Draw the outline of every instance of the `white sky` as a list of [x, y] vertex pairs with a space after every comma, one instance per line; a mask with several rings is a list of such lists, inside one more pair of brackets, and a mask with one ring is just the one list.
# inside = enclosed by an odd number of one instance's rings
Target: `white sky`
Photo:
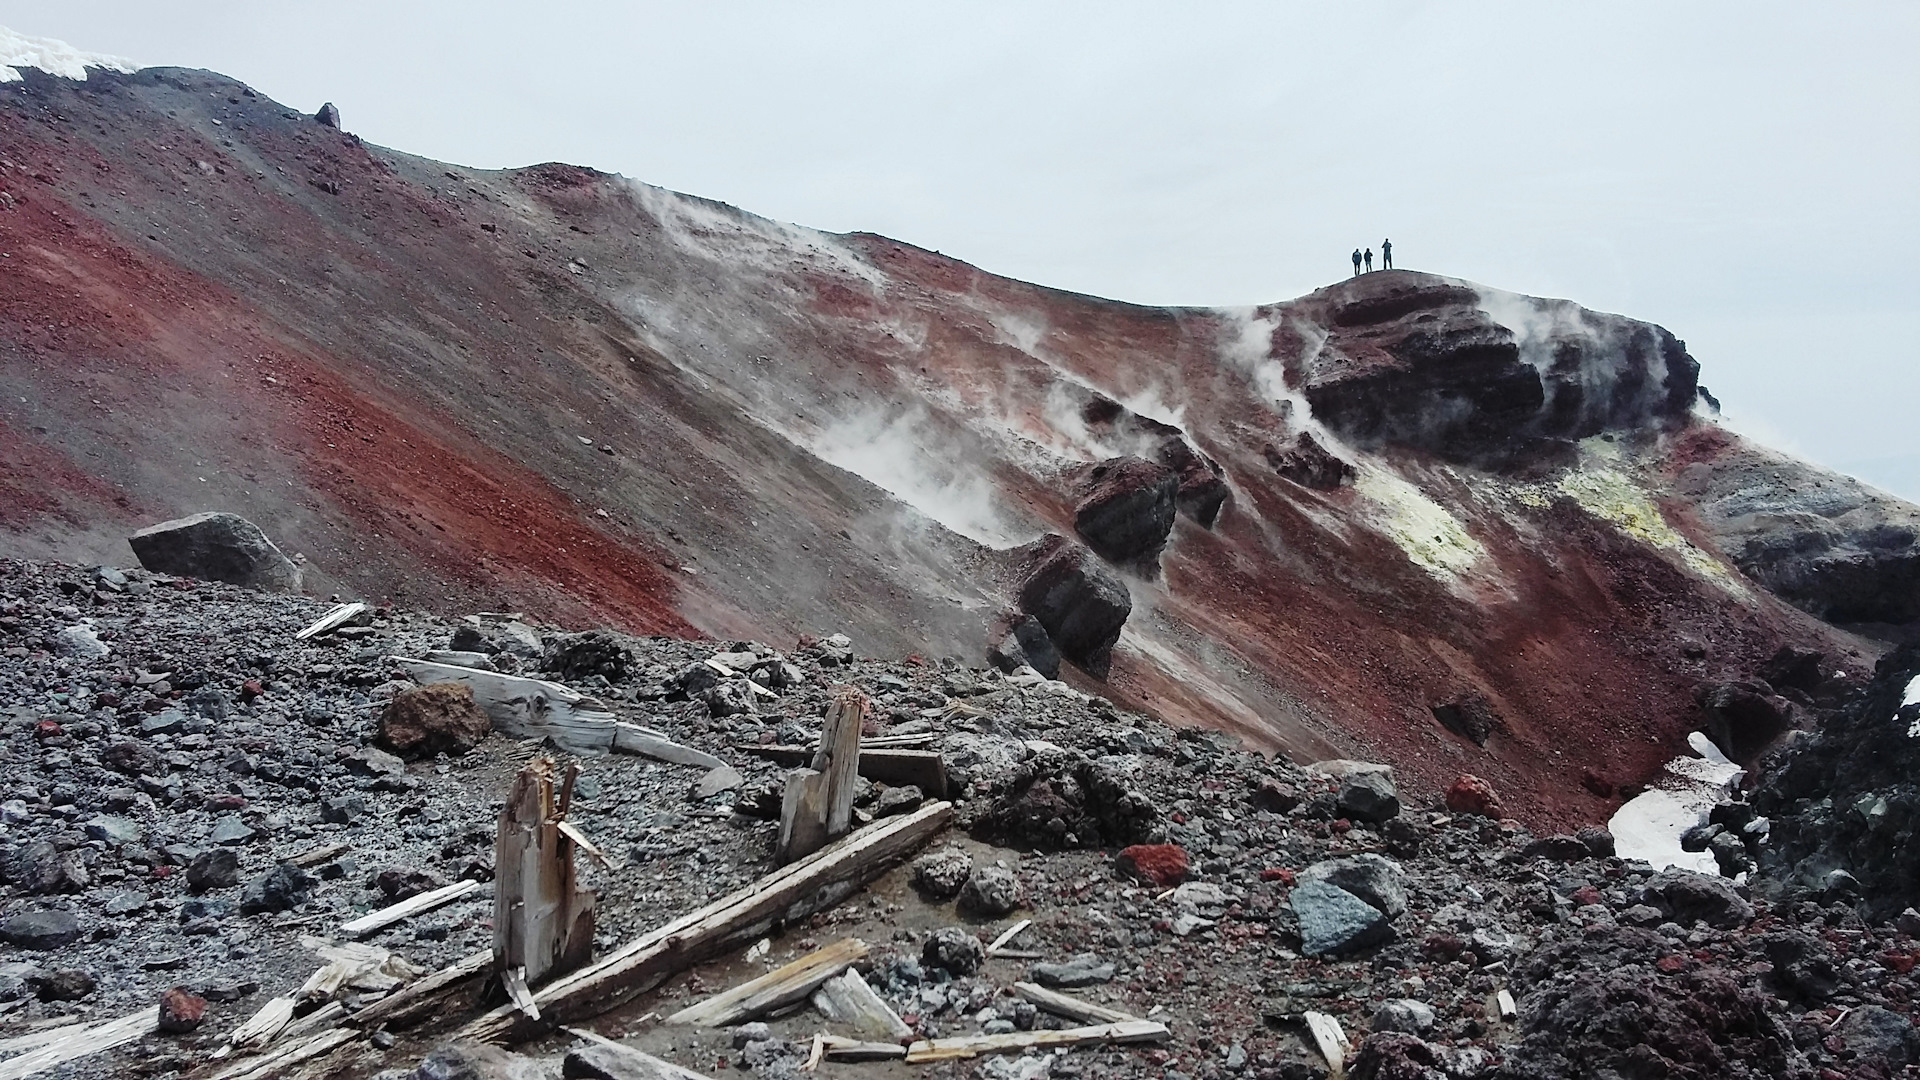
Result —
[[1398, 263], [1661, 322], [1687, 341], [1737, 424], [1764, 439], [1920, 499], [1920, 459], [1909, 424], [1920, 395], [1920, 350], [1913, 327], [1920, 274], [1920, 4], [1636, 3], [1015, 4], [785, 3], [181, 3], [0, 0], [0, 26], [139, 61], [216, 69], [304, 111], [335, 101], [348, 129], [382, 145], [481, 168], [560, 160], [598, 167], [811, 226], [885, 233], [1026, 280], [1144, 303], [1246, 304], [1295, 297], [1345, 274], [1352, 248], [1394, 239]]

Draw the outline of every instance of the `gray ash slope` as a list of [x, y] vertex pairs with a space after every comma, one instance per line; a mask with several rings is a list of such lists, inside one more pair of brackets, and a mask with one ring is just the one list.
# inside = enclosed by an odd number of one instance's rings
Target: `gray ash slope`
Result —
[[[604, 636], [624, 663], [580, 680], [621, 713], [734, 762], [748, 777], [740, 791], [694, 798], [696, 771], [624, 756], [586, 761], [575, 820], [621, 863], [584, 871], [599, 900], [602, 950], [767, 872], [774, 825], [758, 810], [777, 771], [735, 744], [811, 738], [835, 683], [869, 693], [881, 731], [928, 730], [952, 769], [962, 826], [946, 841], [984, 882], [1015, 880], [1019, 908], [989, 916], [914, 891], [906, 866], [826, 914], [775, 935], [765, 959], [709, 965], [590, 1025], [712, 1074], [748, 1059], [761, 1075], [787, 1075], [820, 1019], [807, 1012], [778, 1020], [745, 1058], [727, 1040], [670, 1032], [643, 1018], [851, 932], [875, 944], [870, 978], [926, 1036], [1049, 1023], [1006, 993], [1030, 961], [994, 960], [967, 974], [922, 960], [925, 942], [947, 926], [984, 941], [1021, 916], [1035, 921], [1018, 942], [1050, 963], [1105, 977], [1072, 992], [1169, 1024], [1167, 1045], [936, 1066], [823, 1065], [825, 1075], [1323, 1077], [1299, 1018], [1309, 1008], [1337, 1016], [1358, 1044], [1354, 1077], [1807, 1077], [1900, 1075], [1912, 1055], [1915, 941], [1897, 925], [1869, 924], [1850, 903], [1745, 899], [1730, 884], [1611, 858], [1604, 835], [1534, 839], [1513, 822], [1446, 810], [1435, 792], [1398, 791], [1398, 808], [1370, 781], [1342, 782], [1193, 731], [1178, 732], [1052, 682], [917, 658], [863, 660], [831, 638], [784, 654], [800, 678], [749, 713], [716, 717], [753, 693], [676, 699], [687, 666], [740, 644]], [[334, 937], [342, 922], [388, 901], [382, 878], [404, 890], [469, 874], [485, 877], [494, 814], [515, 770], [550, 749], [493, 736], [465, 756], [400, 764], [370, 745], [382, 699], [399, 689], [388, 657], [448, 647], [461, 622], [384, 608], [369, 627], [303, 644], [292, 636], [327, 604], [156, 575], [0, 561], [0, 687], [5, 887], [0, 912], [0, 1039], [63, 1016], [121, 1016], [177, 985], [211, 993], [209, 1022], [45, 1074], [58, 1077], [163, 1076], [190, 1071], [269, 996], [295, 989], [319, 963], [301, 939]], [[487, 891], [372, 937], [425, 969], [444, 965], [489, 941]], [[360, 1052], [337, 1075], [411, 1075], [459, 1017], [447, 1017]], [[1184, 884], [1149, 884], [1122, 873], [1114, 848], [1139, 841], [1177, 845], [1191, 866]], [[264, 910], [244, 900], [283, 861], [334, 843], [348, 847]], [[521, 1047], [536, 1069], [553, 1067], [564, 1038]], [[43, 912], [69, 912], [74, 933], [29, 933]], [[912, 799], [877, 787], [863, 805], [874, 813]], [[544, 664], [496, 639], [499, 666]], [[212, 849], [233, 852], [233, 873], [208, 875]], [[1519, 1002], [1515, 1019], [1489, 1007], [1503, 989]], [[1309, 942], [1351, 941], [1328, 956], [1303, 956]]]

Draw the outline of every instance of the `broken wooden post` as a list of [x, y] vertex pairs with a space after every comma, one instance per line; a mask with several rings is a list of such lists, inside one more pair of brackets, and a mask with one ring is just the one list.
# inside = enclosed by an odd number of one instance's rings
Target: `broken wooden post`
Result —
[[578, 765], [570, 765], [562, 793], [556, 798], [554, 764], [542, 757], [521, 770], [501, 815], [497, 834], [492, 973], [516, 1004], [532, 1009], [528, 987], [584, 964], [591, 956], [595, 894], [577, 883], [574, 861], [575, 842], [561, 826]]
[[852, 807], [860, 760], [860, 732], [867, 715], [868, 699], [854, 687], [838, 687], [827, 713], [822, 736], [810, 769], [795, 769], [788, 774], [783, 795], [781, 824], [775, 851], [775, 863], [783, 865], [805, 857], [847, 834], [851, 827]]

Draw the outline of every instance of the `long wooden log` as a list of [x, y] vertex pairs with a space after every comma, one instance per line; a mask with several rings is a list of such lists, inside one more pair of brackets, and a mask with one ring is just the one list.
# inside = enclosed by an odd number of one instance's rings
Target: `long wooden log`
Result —
[[0, 1063], [0, 1080], [21, 1080], [78, 1058], [110, 1050], [135, 1041], [158, 1029], [158, 1009], [150, 1006], [137, 1012], [115, 1019], [88, 1025], [71, 1025], [61, 1028], [57, 1036], [28, 1052]]
[[342, 925], [341, 934], [355, 938], [362, 938], [393, 924], [444, 905], [482, 887], [482, 882], [466, 878], [440, 888], [421, 893]]
[[868, 945], [857, 938], [845, 938], [808, 954], [781, 967], [667, 1016], [667, 1023], [709, 1027], [723, 1027], [747, 1021], [809, 996], [819, 987], [868, 955]]
[[[858, 774], [870, 780], [896, 785], [912, 784], [919, 787], [929, 798], [945, 798], [948, 794], [948, 782], [943, 756], [936, 751], [890, 747], [874, 747], [863, 744], [859, 753]], [[803, 765], [812, 759], [817, 751], [806, 746], [787, 744], [735, 744], [735, 750], [785, 765]]]
[[1134, 1022], [1142, 1018], [1051, 990], [1030, 982], [1015, 982], [1012, 987], [1020, 997], [1051, 1013], [1085, 1024], [1108, 1024]]
[[1045, 1030], [918, 1041], [909, 1046], [905, 1059], [910, 1064], [970, 1058], [986, 1054], [1022, 1052], [1026, 1050], [1085, 1045], [1154, 1042], [1162, 1041], [1169, 1037], [1169, 1030], [1160, 1023], [1143, 1020], [1060, 1030]]
[[644, 935], [587, 968], [560, 977], [535, 993], [543, 1019], [536, 1024], [512, 1008], [498, 1008], [465, 1026], [459, 1037], [494, 1042], [523, 1040], [552, 1027], [603, 1012], [659, 984], [665, 978], [761, 936], [778, 923], [795, 921], [832, 905], [919, 847], [951, 821], [952, 804], [937, 801], [906, 815], [884, 819], [811, 856]]

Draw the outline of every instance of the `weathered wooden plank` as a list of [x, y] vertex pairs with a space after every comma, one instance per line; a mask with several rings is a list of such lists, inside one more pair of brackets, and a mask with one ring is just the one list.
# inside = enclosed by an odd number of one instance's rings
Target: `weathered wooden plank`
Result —
[[774, 855], [776, 864], [785, 864], [818, 850], [832, 840], [827, 831], [828, 778], [822, 773], [810, 768], [796, 768], [787, 773], [782, 795], [782, 808]]
[[388, 926], [447, 904], [481, 888], [482, 882], [469, 879], [454, 882], [446, 886], [416, 895], [341, 925], [341, 934], [354, 938], [362, 938]]
[[363, 602], [351, 602], [337, 605], [317, 620], [295, 634], [296, 640], [307, 640], [349, 624], [371, 612], [370, 606]]
[[1022, 998], [1049, 1012], [1085, 1024], [1109, 1024], [1134, 1022], [1142, 1019], [1130, 1014], [1045, 988], [1030, 982], [1015, 982], [1014, 991]]
[[868, 698], [852, 686], [838, 689], [828, 710], [819, 747], [811, 767], [827, 776], [827, 837], [837, 839], [851, 830], [852, 807], [857, 785], [861, 730], [868, 715]]
[[903, 1059], [906, 1054], [906, 1047], [897, 1042], [871, 1042], [825, 1034], [822, 1038], [827, 1061], [859, 1062]]
[[843, 1026], [854, 1033], [873, 1040], [898, 1042], [912, 1037], [913, 1031], [881, 996], [872, 989], [857, 970], [848, 970], [824, 983], [812, 996], [812, 1003], [829, 1021]]
[[247, 1020], [228, 1035], [228, 1042], [232, 1047], [243, 1050], [268, 1045], [278, 1037], [292, 1019], [297, 1000], [292, 996], [279, 996], [271, 999]]
[[289, 1044], [268, 1054], [239, 1061], [216, 1073], [206, 1080], [266, 1080], [285, 1075], [285, 1070], [329, 1053], [358, 1038], [359, 1033], [351, 1029], [335, 1028]]
[[562, 1075], [565, 1080], [710, 1080], [705, 1076], [638, 1050], [583, 1031], [572, 1031], [572, 1033], [588, 1039], [591, 1045], [571, 1051], [563, 1058]]
[[845, 938], [808, 954], [772, 971], [676, 1012], [667, 1018], [668, 1023], [712, 1027], [722, 1027], [748, 1021], [782, 1006], [806, 998], [824, 983], [868, 955], [868, 945], [858, 938]]
[[580, 754], [604, 754], [614, 749], [618, 720], [601, 702], [557, 683], [478, 669], [395, 656], [395, 661], [418, 683], [458, 682], [470, 687], [477, 705], [489, 716], [497, 730], [516, 738], [549, 738], [562, 747]]
[[1163, 1025], [1153, 1021], [1135, 1020], [1124, 1022], [1052, 1031], [1015, 1032], [998, 1035], [969, 1036], [919, 1041], [909, 1045], [905, 1059], [909, 1064], [978, 1057], [985, 1054], [1015, 1053], [1031, 1049], [1046, 1049], [1093, 1044], [1112, 1044], [1162, 1041], [1169, 1037], [1169, 1030]]
[[725, 897], [647, 933], [589, 967], [558, 978], [535, 993], [545, 1021], [536, 1025], [508, 1007], [497, 1008], [467, 1025], [460, 1036], [485, 1041], [513, 1041], [538, 1034], [549, 1025], [599, 1014], [657, 985], [668, 976], [754, 940], [777, 924], [798, 920], [834, 904], [924, 844], [951, 821], [952, 805], [935, 801], [910, 814], [884, 819], [805, 859], [785, 867]]
[[671, 763], [687, 765], [707, 769], [723, 767], [726, 763], [714, 755], [675, 742], [659, 731], [629, 722], [621, 721], [616, 723], [612, 748], [619, 752], [646, 756]]
[[73, 1060], [128, 1044], [156, 1031], [158, 1026], [158, 1008], [150, 1006], [132, 1014], [90, 1025], [72, 1025], [60, 1029], [57, 1037], [43, 1043], [39, 1047], [0, 1063], [0, 1080], [21, 1080]]
[[1303, 1015], [1306, 1025], [1334, 1080], [1339, 1080], [1344, 1074], [1346, 1055], [1351, 1048], [1351, 1044], [1336, 1017], [1316, 1011], [1307, 1011]]
[[[504, 977], [517, 970], [528, 985], [537, 985], [553, 975], [579, 967], [591, 955], [595, 894], [578, 883], [574, 861], [575, 842], [558, 827], [566, 811], [557, 803], [553, 761], [541, 757], [520, 771], [499, 820], [495, 859], [494, 938], [494, 974]], [[570, 791], [578, 766], [570, 766], [563, 789]]]
[[[919, 787], [928, 797], [945, 798], [948, 793], [948, 780], [943, 757], [936, 751], [883, 747], [862, 746], [857, 773], [867, 779], [894, 785], [912, 784]], [[781, 764], [800, 765], [810, 761], [816, 751], [804, 746], [785, 744], [766, 745], [736, 744], [734, 749]]]
[[354, 1014], [354, 1026], [369, 1029], [380, 1027], [403, 1027], [439, 1009], [442, 997], [490, 970], [493, 957], [491, 947], [472, 953], [453, 964], [400, 989]]

